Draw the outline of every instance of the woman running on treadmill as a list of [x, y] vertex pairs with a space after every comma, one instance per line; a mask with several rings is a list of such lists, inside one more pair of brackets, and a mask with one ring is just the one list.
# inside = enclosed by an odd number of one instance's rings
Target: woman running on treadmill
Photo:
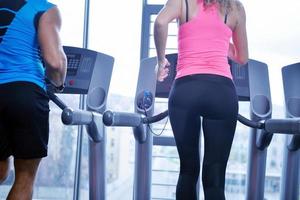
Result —
[[168, 0], [156, 19], [154, 26], [154, 38], [157, 52], [158, 70], [157, 76], [158, 81], [162, 81], [168, 76], [170, 64], [165, 57], [165, 51], [168, 32], [168, 24], [175, 19], [178, 21], [178, 49], [177, 74], [170, 93], [168, 107], [170, 120], [174, 135], [180, 160], [180, 172], [176, 190], [176, 200], [197, 200], [196, 187], [200, 170], [199, 141], [201, 122], [201, 116], [204, 136], [204, 153], [202, 178], [205, 200], [224, 200], [225, 171], [235, 131], [238, 112], [238, 100], [228, 62], [228, 57], [238, 63], [245, 64], [248, 59], [248, 49], [246, 29], [246, 15], [242, 4], [237, 0]]

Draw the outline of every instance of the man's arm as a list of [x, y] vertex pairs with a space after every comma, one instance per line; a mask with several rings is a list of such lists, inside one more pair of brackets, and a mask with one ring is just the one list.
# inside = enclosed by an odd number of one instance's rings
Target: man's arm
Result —
[[53, 7], [42, 15], [39, 21], [38, 28], [38, 35], [39, 43], [41, 48], [42, 56], [44, 60], [46, 67], [46, 75], [54, 85], [58, 87], [63, 85], [65, 78], [66, 74], [67, 64], [66, 56], [63, 50], [60, 38], [59, 33], [61, 26], [61, 17], [59, 11], [57, 7]]

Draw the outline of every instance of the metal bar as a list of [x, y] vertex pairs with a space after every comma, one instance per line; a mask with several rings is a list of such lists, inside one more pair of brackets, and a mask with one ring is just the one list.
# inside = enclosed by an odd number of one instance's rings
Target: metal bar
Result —
[[[283, 200], [290, 200], [299, 199], [299, 191], [300, 173], [299, 169], [300, 165], [300, 149], [299, 151], [300, 144], [299, 139], [299, 135], [288, 136], [287, 134], [284, 149], [284, 154], [283, 165], [282, 169], [280, 199]], [[299, 82], [300, 68], [300, 63], [295, 63], [282, 68], [282, 74], [284, 90], [286, 117], [291, 118], [300, 118], [300, 97], [299, 88], [300, 80]]]
[[93, 113], [89, 111], [79, 109], [77, 110], [72, 110], [71, 108], [67, 108], [65, 109], [64, 109], [61, 116], [62, 120], [65, 125], [87, 125], [93, 122]]
[[103, 115], [103, 121], [106, 126], [121, 126], [134, 127], [138, 127], [142, 122], [142, 115], [140, 114], [135, 113], [119, 112], [114, 112], [107, 110], [109, 111], [105, 111]]
[[57, 106], [63, 110], [68, 107], [67, 106], [67, 105], [58, 98], [53, 92], [48, 90], [47, 93], [48, 95], [50, 100], [54, 102]]
[[106, 172], [106, 140], [107, 140], [106, 136], [105, 129], [103, 129], [103, 137], [101, 141], [102, 142], [96, 143], [89, 139], [89, 192], [89, 200], [105, 200], [106, 198], [106, 176], [105, 178]]
[[[81, 158], [82, 146], [83, 130], [83, 126], [79, 126], [78, 128], [77, 145], [76, 159], [75, 168], [75, 174], [74, 187], [73, 198], [74, 200], [78, 200], [79, 199], [80, 185], [80, 174]], [[82, 43], [83, 48], [88, 48], [89, 34], [89, 22], [90, 4], [90, 0], [85, 0], [84, 14], [84, 18], [83, 37], [83, 45]], [[84, 95], [80, 95], [80, 100], [79, 109], [84, 109], [85, 105], [85, 97]]]
[[[250, 117], [252, 121], [258, 122], [272, 118], [271, 117], [272, 109], [272, 105], [270, 91], [268, 67], [265, 63], [253, 60], [249, 60], [247, 68], [248, 70], [249, 87], [250, 101]], [[249, 144], [249, 151], [247, 171], [246, 186], [246, 200], [260, 200], [264, 199], [265, 178], [266, 166], [267, 153], [267, 149], [262, 150], [258, 149], [256, 142], [258, 137], [262, 130], [258, 129], [251, 129]], [[242, 73], [237, 71], [236, 74], [242, 76]], [[245, 76], [248, 73], [244, 73]]]
[[265, 130], [270, 133], [290, 134], [300, 134], [300, 118], [288, 118], [284, 119], [269, 119], [265, 121]]
[[135, 145], [135, 167], [134, 174], [135, 172], [134, 179], [134, 189], [133, 200], [151, 200], [151, 182], [152, 154], [153, 138], [151, 134], [149, 134], [149, 130], [147, 130], [142, 131], [135, 128], [134, 132], [145, 132], [147, 131], [148, 135], [146, 139], [143, 143], [141, 143], [136, 140]]
[[177, 185], [175, 184], [171, 184], [157, 183], [152, 183], [152, 186], [160, 186], [173, 187]]
[[299, 172], [300, 150], [296, 151], [290, 151], [287, 146], [291, 137], [292, 136], [287, 136], [284, 148], [284, 157], [282, 170], [280, 199], [283, 200], [291, 200], [298, 199], [299, 197]]
[[89, 21], [90, 5], [90, 0], [85, 0], [84, 20], [83, 37], [83, 48], [88, 48], [89, 44], [88, 46], [89, 38]]
[[175, 170], [164, 170], [154, 169], [151, 171], [156, 172], [162, 172], [175, 173], [179, 173], [179, 171]]
[[168, 158], [175, 159], [179, 159], [179, 157], [177, 156], [166, 156], [156, 155], [151, 156], [154, 158]]
[[153, 145], [162, 146], [176, 146], [175, 139], [172, 137], [154, 137], [153, 140]]
[[149, 48], [149, 32], [150, 26], [150, 16], [147, 15], [149, 14], [145, 11], [147, 6], [147, 0], [143, 0], [142, 7], [142, 16], [141, 33], [141, 43], [140, 56], [140, 60], [144, 58], [148, 57], [149, 53], [148, 46]]
[[[79, 196], [80, 188], [80, 177], [81, 161], [82, 145], [83, 131], [83, 127], [81, 124], [79, 127], [78, 125], [77, 143], [76, 157], [75, 164], [74, 186], [73, 197], [74, 200], [78, 200], [80, 195]], [[79, 109], [84, 109], [85, 101], [84, 95], [80, 95]]]

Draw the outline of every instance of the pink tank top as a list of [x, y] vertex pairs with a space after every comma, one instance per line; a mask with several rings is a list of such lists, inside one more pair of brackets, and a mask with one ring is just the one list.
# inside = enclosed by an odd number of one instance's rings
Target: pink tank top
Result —
[[178, 50], [177, 73], [176, 78], [194, 74], [214, 74], [224, 76], [232, 79], [230, 68], [227, 58], [230, 39], [232, 35], [231, 29], [224, 23], [220, 17], [217, 4], [204, 8], [203, 1], [199, 0], [198, 3], [198, 14], [193, 19], [179, 26], [178, 41]]

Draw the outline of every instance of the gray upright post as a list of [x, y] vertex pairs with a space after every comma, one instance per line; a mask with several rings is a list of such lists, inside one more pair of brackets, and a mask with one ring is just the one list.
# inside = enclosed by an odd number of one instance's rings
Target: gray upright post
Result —
[[[143, 125], [139, 127], [133, 128], [134, 134], [136, 140], [135, 151], [135, 161], [134, 184], [134, 191], [133, 200], [151, 200], [151, 186], [152, 154], [153, 137], [149, 129]], [[143, 114], [147, 113], [147, 116], [152, 116], [154, 109], [155, 94], [156, 84], [156, 74], [155, 70], [156, 62], [156, 58], [149, 58], [141, 61], [139, 74], [136, 93], [135, 100], [135, 112]], [[145, 109], [141, 108], [141, 104], [148, 104], [148, 105]], [[151, 102], [148, 101], [150, 97]]]
[[[81, 161], [82, 145], [82, 141], [84, 128], [82, 125], [78, 127], [77, 145], [76, 156], [74, 184], [74, 192], [73, 199], [74, 199], [78, 200], [80, 195], [80, 173]], [[83, 40], [82, 47], [84, 48], [88, 48], [89, 38], [89, 24], [90, 0], [85, 0], [84, 15], [83, 35]], [[86, 102], [85, 103], [86, 97], [85, 99], [86, 96], [81, 94], [80, 96], [80, 100], [79, 109], [80, 109], [84, 110]]]
[[[281, 184], [281, 200], [295, 200], [299, 199], [299, 171], [300, 149], [299, 151], [300, 145], [300, 135], [286, 135], [286, 145], [284, 148], [284, 157], [282, 173]], [[300, 63], [289, 65], [290, 66], [283, 67], [282, 72], [285, 100], [286, 112], [286, 116], [289, 118], [300, 117]]]
[[[269, 81], [268, 70], [267, 65], [258, 61], [250, 60], [248, 64], [249, 81], [250, 97], [250, 104], [251, 120], [258, 121], [271, 118], [271, 101]], [[267, 149], [258, 149], [257, 142], [261, 134], [264, 134], [259, 130], [255, 129], [251, 129], [250, 141], [249, 150], [247, 180], [246, 185], [246, 200], [264, 200], [264, 187], [265, 177]]]
[[[106, 136], [104, 126], [101, 119], [97, 122], [100, 123], [99, 127], [103, 127], [101, 128], [102, 133], [98, 133], [99, 137], [96, 139], [101, 140], [96, 142], [90, 137], [89, 144], [89, 200], [105, 200], [106, 196]], [[106, 104], [107, 96], [111, 78], [114, 59], [107, 55], [98, 53], [90, 85], [87, 97], [87, 110], [97, 112], [102, 114], [106, 108]], [[92, 126], [88, 126], [86, 131], [95, 131], [99, 130]], [[81, 62], [91, 62], [87, 60]], [[88, 134], [91, 135], [96, 135], [94, 134]]]

